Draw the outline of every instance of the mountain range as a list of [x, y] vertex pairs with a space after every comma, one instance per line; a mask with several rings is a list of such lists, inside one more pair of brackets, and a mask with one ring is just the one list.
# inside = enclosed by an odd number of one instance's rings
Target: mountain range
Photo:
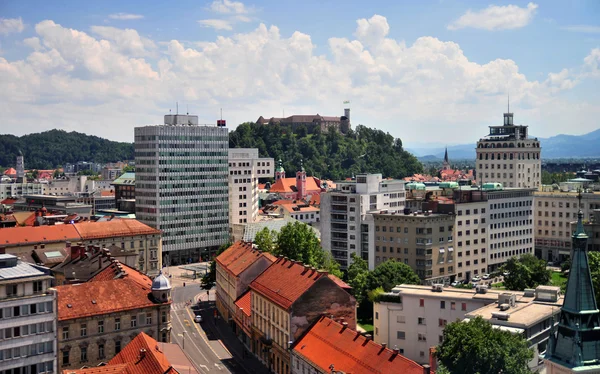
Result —
[[[562, 134], [546, 138], [537, 138], [541, 141], [543, 159], [572, 158], [581, 158], [600, 157], [600, 129], [581, 135], [566, 135]], [[442, 160], [444, 156], [445, 147], [433, 146], [435, 147], [411, 147], [408, 144], [405, 149], [423, 161], [429, 161]], [[451, 160], [469, 159], [474, 160], [476, 156], [475, 150], [476, 146], [475, 142], [467, 144], [448, 146], [448, 155]]]

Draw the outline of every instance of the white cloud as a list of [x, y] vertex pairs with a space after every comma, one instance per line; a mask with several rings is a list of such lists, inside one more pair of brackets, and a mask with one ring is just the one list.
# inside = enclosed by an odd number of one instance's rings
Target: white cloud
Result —
[[142, 15], [137, 14], [121, 13], [110, 14], [109, 17], [110, 19], [119, 20], [133, 20], [142, 19], [145, 17]]
[[204, 27], [214, 28], [216, 30], [232, 30], [232, 26], [231, 22], [226, 20], [220, 19], [206, 19], [204, 20], [199, 20], [198, 23]]
[[573, 25], [569, 26], [561, 27], [561, 29], [568, 31], [574, 32], [587, 33], [600, 33], [600, 26], [588, 25]]
[[525, 9], [515, 5], [498, 6], [492, 5], [479, 11], [473, 11], [469, 10], [455, 21], [448, 26], [448, 29], [453, 30], [468, 28], [472, 28], [488, 30], [497, 30], [521, 28], [529, 24], [535, 15], [538, 5], [534, 3], [530, 2]]
[[214, 0], [210, 6], [210, 10], [217, 13], [230, 14], [242, 14], [247, 13], [247, 9], [242, 2], [227, 0]]
[[310, 35], [298, 31], [284, 36], [277, 27], [261, 24], [250, 32], [217, 37], [212, 40], [172, 40], [163, 44], [146, 40], [135, 30], [93, 26], [91, 33], [64, 27], [49, 20], [36, 24], [36, 36], [24, 42], [33, 49], [24, 60], [0, 58], [0, 133], [19, 133], [36, 132], [56, 127], [84, 132], [125, 141], [132, 141], [133, 127], [150, 123], [158, 123], [174, 102], [190, 105], [190, 112], [197, 113], [203, 123], [213, 123], [222, 107], [230, 126], [262, 116], [276, 116], [285, 108], [286, 113], [318, 113], [331, 116], [342, 112], [342, 100], [352, 100], [352, 125], [364, 124], [384, 130], [407, 141], [415, 141], [426, 137], [432, 141], [457, 142], [473, 141], [487, 130], [487, 125], [500, 123], [508, 89], [518, 122], [529, 124], [532, 132], [541, 137], [564, 132], [564, 118], [577, 118], [577, 133], [596, 129], [600, 105], [593, 99], [572, 103], [560, 93], [574, 89], [584, 80], [600, 76], [600, 49], [592, 50], [580, 66], [568, 67], [538, 80], [526, 77], [512, 59], [497, 59], [484, 63], [471, 62], [457, 43], [424, 36], [409, 45], [389, 37], [390, 26], [384, 16], [376, 16], [358, 20], [353, 37], [331, 37], [325, 46], [326, 52], [319, 54]]
[[7, 35], [11, 33], [21, 33], [24, 29], [24, 25], [21, 17], [17, 18], [10, 19], [6, 18], [0, 18], [0, 35]]

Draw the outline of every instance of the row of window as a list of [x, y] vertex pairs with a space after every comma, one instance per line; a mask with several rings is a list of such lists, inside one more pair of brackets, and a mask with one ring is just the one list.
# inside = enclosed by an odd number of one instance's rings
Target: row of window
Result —
[[53, 306], [51, 301], [46, 302], [29, 304], [11, 307], [3, 308], [0, 309], [0, 319], [6, 319], [15, 317], [26, 316], [36, 314], [51, 313], [53, 310]]
[[8, 349], [0, 350], [0, 361], [23, 358], [28, 357], [54, 352], [53, 341], [49, 341], [49, 342], [33, 344], [30, 345], [17, 347]]
[[40, 323], [32, 324], [12, 327], [0, 329], [0, 340], [8, 339], [31, 335], [41, 334], [51, 332], [53, 331], [53, 322], [42, 322]]
[[[135, 329], [138, 325], [138, 319], [140, 326], [144, 320], [136, 315], [130, 317], [130, 327]], [[88, 323], [82, 323], [79, 327], [79, 336], [82, 337], [88, 336]], [[62, 339], [65, 340], [69, 339], [71, 337], [70, 326], [66, 326], [62, 328]], [[100, 334], [105, 332], [105, 321], [97, 321], [97, 328], [96, 333]], [[113, 331], [117, 331], [121, 330], [121, 317], [114, 318]], [[145, 316], [145, 325], [152, 325], [152, 313], [148, 312]], [[161, 316], [162, 320], [162, 324], [167, 322], [167, 316], [166, 311], [163, 311]]]

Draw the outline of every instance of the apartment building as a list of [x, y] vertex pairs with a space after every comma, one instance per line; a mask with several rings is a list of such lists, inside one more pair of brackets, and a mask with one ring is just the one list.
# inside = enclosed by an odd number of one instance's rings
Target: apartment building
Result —
[[547, 188], [534, 192], [535, 211], [535, 221], [535, 255], [547, 261], [563, 261], [570, 256], [571, 246], [572, 223], [576, 221], [578, 209], [581, 209], [584, 215], [584, 219], [588, 222], [594, 219], [594, 209], [600, 209], [600, 192], [582, 192], [582, 200], [580, 204], [577, 199], [578, 193], [574, 191], [564, 191]]
[[291, 369], [290, 347], [313, 323], [325, 313], [337, 319], [344, 319], [352, 330], [356, 328], [356, 300], [347, 292], [348, 286], [336, 277], [294, 261], [283, 258], [279, 258], [250, 284], [251, 299], [252, 339], [252, 352], [273, 372], [279, 374], [289, 374]]
[[346, 322], [339, 322], [323, 315], [312, 325], [310, 329], [293, 344], [291, 351], [292, 362], [291, 369], [291, 374], [320, 374], [343, 373], [380, 374], [384, 373], [421, 374], [428, 374], [432, 371], [429, 364], [421, 365], [401, 355], [398, 349], [391, 349], [384, 345], [374, 342], [370, 336], [365, 336], [349, 328]]
[[415, 270], [417, 274], [425, 283], [449, 283], [456, 273], [453, 235], [454, 223], [454, 216], [450, 214], [438, 214], [426, 212], [408, 214], [383, 212], [373, 213], [375, 232], [375, 267], [388, 260], [393, 260], [405, 263]]
[[45, 189], [46, 184], [38, 183], [28, 183], [0, 183], [0, 201], [9, 198], [18, 198], [22, 197], [26, 195], [43, 194]]
[[[583, 223], [584, 231], [588, 234], [587, 249], [589, 251], [595, 251], [600, 252], [600, 209], [594, 209], [592, 215], [588, 221]], [[571, 232], [575, 232], [577, 227], [577, 221], [571, 223]]]
[[441, 288], [436, 286], [400, 285], [393, 288], [391, 292], [383, 295], [374, 305], [374, 340], [378, 343], [384, 343], [391, 347], [397, 347], [401, 355], [422, 364], [429, 362], [429, 348], [442, 343], [444, 326], [448, 323], [463, 319], [466, 314], [496, 301], [501, 291], [488, 290], [481, 287], [477, 290], [471, 290], [451, 288]]
[[57, 350], [55, 337], [56, 329], [56, 299], [54, 294], [47, 291], [52, 281], [50, 271], [46, 268], [19, 261], [16, 256], [5, 254], [0, 254], [0, 373], [19, 373], [28, 374], [57, 373], [56, 354]]
[[500, 126], [489, 126], [489, 134], [477, 141], [476, 156], [476, 175], [478, 183], [497, 182], [508, 188], [539, 188], [541, 184], [541, 146], [539, 140], [528, 136], [528, 126], [513, 124], [513, 113], [504, 113], [504, 124]]
[[229, 174], [229, 223], [233, 232], [233, 225], [243, 225], [249, 222], [254, 222], [258, 214], [259, 203], [258, 194], [258, 186], [259, 178], [273, 178], [274, 174], [274, 158], [259, 158], [258, 149], [252, 148], [233, 148], [228, 150]]
[[95, 366], [102, 362], [108, 361], [120, 352], [123, 347], [142, 332], [158, 341], [170, 342], [171, 321], [170, 323], [171, 288], [168, 279], [161, 274], [153, 280], [145, 275], [125, 265], [114, 263], [86, 283], [56, 286], [58, 310], [58, 350], [59, 370], [70, 368], [80, 368], [84, 366]]
[[111, 185], [114, 189], [115, 196], [114, 197], [115, 203], [115, 207], [118, 211], [125, 212], [130, 212], [135, 213], [135, 173], [131, 172], [127, 172], [112, 181]]
[[198, 117], [190, 115], [166, 115], [164, 125], [135, 127], [136, 201], [136, 216], [138, 220], [163, 232], [163, 262], [172, 265], [210, 259], [215, 253], [219, 246], [226, 243], [229, 237], [228, 144], [228, 128], [206, 125], [198, 125]]
[[340, 263], [342, 269], [346, 269], [350, 263], [350, 256], [353, 252], [368, 261], [370, 270], [375, 267], [375, 238], [373, 212], [379, 212], [383, 210], [394, 211], [403, 211], [406, 198], [404, 181], [383, 179], [381, 174], [358, 174], [354, 180], [350, 181], [338, 182], [334, 190], [321, 194], [321, 241], [323, 248], [331, 252], [333, 257]]

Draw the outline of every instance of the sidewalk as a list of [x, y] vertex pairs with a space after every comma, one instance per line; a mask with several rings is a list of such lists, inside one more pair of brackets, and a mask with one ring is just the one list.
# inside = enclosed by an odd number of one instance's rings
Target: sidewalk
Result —
[[[219, 318], [215, 320], [213, 312], [214, 308], [214, 301], [210, 301], [209, 303], [213, 303], [211, 311], [207, 316], [206, 321], [203, 325], [203, 328], [209, 330], [221, 340], [223, 344], [231, 354], [237, 365], [235, 365], [250, 374], [259, 373], [268, 373], [268, 368], [259, 361], [252, 353], [248, 351], [238, 338], [235, 335], [231, 329], [223, 319]], [[201, 294], [200, 301], [206, 304], [206, 294]], [[246, 352], [245, 359], [243, 356], [244, 349]], [[213, 298], [215, 294], [211, 293], [211, 298]]]

